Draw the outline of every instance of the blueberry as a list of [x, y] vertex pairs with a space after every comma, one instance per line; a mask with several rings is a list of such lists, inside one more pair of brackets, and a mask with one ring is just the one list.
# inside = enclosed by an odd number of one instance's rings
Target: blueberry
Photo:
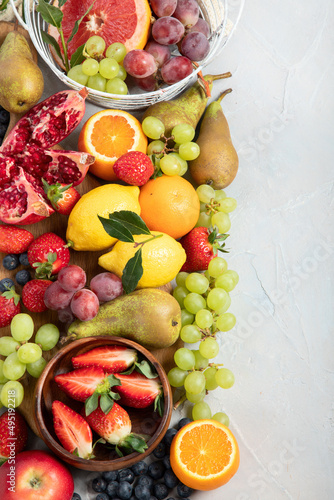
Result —
[[179, 483], [177, 487], [177, 492], [180, 497], [185, 499], [190, 496], [193, 491], [191, 488], [181, 483]]
[[164, 482], [168, 488], [172, 489], [178, 485], [179, 481], [177, 477], [172, 470], [173, 469], [167, 469], [164, 474]]
[[151, 496], [149, 500], [158, 500], [156, 496]]
[[150, 500], [151, 494], [150, 489], [146, 486], [141, 484], [137, 484], [134, 490], [135, 492], [135, 496], [137, 500]]
[[0, 108], [0, 124], [8, 125], [8, 124], [10, 120], [10, 113], [6, 110], [4, 108]]
[[103, 473], [102, 471], [102, 476], [107, 482], [112, 481], [116, 481], [118, 478], [118, 471], [104, 471]]
[[162, 461], [155, 461], [150, 464], [148, 470], [148, 474], [155, 480], [157, 480], [163, 477], [165, 470], [165, 468]]
[[120, 482], [125, 481], [126, 481], [131, 484], [134, 482], [135, 477], [134, 472], [130, 469], [122, 469], [119, 473], [118, 478]]
[[148, 466], [146, 462], [142, 460], [138, 462], [131, 467], [131, 469], [135, 475], [136, 476], [140, 476], [147, 473], [148, 469]]
[[193, 421], [189, 418], [185, 417], [181, 419], [180, 420], [178, 423], [177, 427], [178, 431], [180, 429], [189, 423], [190, 423]]
[[5, 278], [0, 281], [0, 291], [1, 293], [7, 291], [12, 287], [14, 286], [14, 281], [9, 278]]
[[169, 455], [165, 455], [162, 460], [163, 463], [166, 469], [170, 469], [171, 468], [170, 461], [170, 457]]
[[25, 252], [19, 255], [19, 261], [21, 265], [26, 266], [30, 266], [29, 259], [28, 261], [28, 256], [27, 252]]
[[19, 260], [17, 255], [13, 254], [9, 254], [5, 256], [3, 260], [3, 267], [8, 270], [12, 270], [17, 268], [19, 264]]
[[164, 441], [167, 446], [170, 446], [174, 437], [177, 432], [177, 430], [173, 428], [169, 428], [171, 429], [168, 429], [164, 437]]
[[71, 500], [81, 500], [81, 497], [78, 493], [74, 492]]
[[129, 483], [126, 481], [122, 481], [121, 483], [120, 481], [117, 491], [118, 497], [122, 500], [129, 500], [132, 494], [133, 486]]
[[116, 495], [119, 484], [118, 481], [113, 480], [109, 482], [108, 483], [106, 489], [106, 493], [112, 498], [114, 498]]
[[105, 491], [107, 486], [107, 482], [101, 477], [96, 477], [98, 478], [93, 479], [92, 484], [92, 489], [96, 492], [101, 492]]
[[166, 446], [164, 442], [160, 442], [156, 448], [154, 449], [153, 453], [154, 457], [158, 458], [159, 459], [163, 458], [166, 454]]
[[137, 484], [140, 485], [144, 486], [150, 489], [152, 488], [154, 482], [152, 477], [145, 475], [143, 475], [138, 478]]
[[156, 483], [153, 488], [154, 495], [155, 495], [158, 500], [162, 500], [166, 498], [168, 494], [168, 489], [166, 485], [162, 483]]
[[109, 500], [110, 498], [106, 493], [102, 492], [103, 493], [99, 493], [96, 497], [95, 500]]
[[26, 283], [32, 279], [31, 276], [30, 272], [27, 270], [21, 270], [17, 272], [15, 276], [16, 282], [20, 285], [24, 286]]

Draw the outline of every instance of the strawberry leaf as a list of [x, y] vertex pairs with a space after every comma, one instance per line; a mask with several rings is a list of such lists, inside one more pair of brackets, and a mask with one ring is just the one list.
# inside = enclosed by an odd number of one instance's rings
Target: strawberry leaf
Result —
[[90, 397], [86, 399], [85, 404], [85, 413], [87, 417], [89, 415], [98, 408], [99, 398], [99, 394], [96, 392], [94, 392]]
[[148, 447], [145, 440], [141, 435], [132, 433], [129, 435], [119, 443], [119, 446], [127, 450], [128, 453], [131, 453], [132, 451], [136, 451], [139, 453], [144, 453], [144, 452]]
[[134, 291], [139, 281], [143, 274], [142, 259], [142, 250], [140, 247], [136, 252], [134, 256], [128, 261], [123, 270], [122, 279], [123, 288], [126, 293], [130, 293]]
[[108, 414], [112, 408], [114, 403], [113, 399], [108, 395], [106, 394], [102, 394], [100, 398], [100, 407], [104, 414]]
[[137, 371], [141, 373], [145, 376], [150, 379], [158, 377], [158, 375], [154, 370], [147, 360], [144, 360], [139, 363], [135, 363], [136, 368], [136, 372]]
[[154, 411], [157, 411], [160, 417], [162, 417], [164, 410], [164, 400], [163, 393], [161, 393], [155, 398], [154, 405]]
[[117, 220], [113, 220], [102, 217], [98, 215], [98, 217], [108, 235], [117, 239], [124, 242], [130, 242], [134, 243], [133, 237], [130, 231], [125, 227], [124, 227], [122, 223]]
[[143, 234], [151, 235], [150, 231], [143, 220], [139, 215], [131, 211], [124, 210], [118, 211], [109, 214], [109, 219], [115, 221], [122, 223], [124, 227], [128, 229], [132, 235], [136, 235]]

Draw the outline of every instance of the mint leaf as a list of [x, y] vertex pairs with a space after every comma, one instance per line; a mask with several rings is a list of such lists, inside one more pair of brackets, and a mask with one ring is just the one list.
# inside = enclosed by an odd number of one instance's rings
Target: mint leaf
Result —
[[[72, 32], [66, 43], [68, 45], [78, 31], [80, 23], [81, 23], [85, 16], [89, 13], [93, 6], [95, 2], [95, 0], [94, 0], [85, 13], [80, 19], [75, 22]], [[64, 3], [67, 1], [65, 0], [63, 3]]]
[[46, 32], [42, 30], [41, 31], [41, 35], [44, 42], [48, 44], [53, 46], [57, 54], [61, 59], [63, 63], [64, 64], [65, 64], [64, 61], [63, 56], [61, 52], [60, 47], [58, 43], [54, 37], [50, 35]]
[[123, 270], [122, 280], [123, 288], [126, 293], [130, 293], [134, 291], [139, 281], [143, 274], [142, 259], [142, 252], [141, 248], [136, 251], [135, 255], [129, 260]]
[[122, 223], [116, 220], [112, 220], [104, 218], [98, 215], [98, 217], [103, 226], [104, 230], [112, 237], [119, 239], [121, 241], [134, 243], [134, 240], [131, 233], [128, 229], [124, 227]]
[[46, 22], [59, 29], [61, 28], [61, 23], [63, 18], [63, 14], [61, 10], [57, 7], [50, 5], [44, 0], [39, 0], [39, 3], [36, 9], [36, 11], [40, 13], [42, 17]]
[[82, 45], [78, 47], [76, 51], [72, 54], [70, 61], [70, 64], [71, 68], [82, 63], [85, 59], [84, 55], [83, 54], [83, 50], [85, 46], [85, 44], [82, 44]]
[[124, 210], [118, 211], [109, 214], [109, 219], [114, 221], [118, 221], [122, 223], [124, 227], [126, 227], [130, 231], [132, 235], [136, 235], [143, 234], [151, 235], [150, 231], [143, 220], [139, 215], [131, 211]]

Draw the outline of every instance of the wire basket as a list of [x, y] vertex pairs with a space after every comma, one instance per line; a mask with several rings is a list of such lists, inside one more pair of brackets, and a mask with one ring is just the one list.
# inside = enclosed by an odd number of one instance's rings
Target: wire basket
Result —
[[[201, 16], [210, 24], [211, 34], [209, 39], [210, 51], [206, 58], [202, 60], [193, 73], [179, 82], [169, 86], [164, 86], [155, 91], [145, 92], [138, 88], [130, 88], [127, 95], [116, 95], [87, 88], [88, 92], [87, 99], [102, 107], [127, 110], [137, 110], [145, 108], [159, 101], [170, 100], [179, 94], [191, 83], [195, 80], [198, 72], [203, 70], [222, 50], [230, 39], [236, 27], [241, 15], [245, 0], [198, 0]], [[49, 45], [44, 42], [41, 35], [41, 30], [47, 31], [48, 25], [36, 10], [39, 0], [25, 0], [24, 5], [24, 23], [14, 4], [14, 0], [10, 0], [15, 15], [20, 23], [29, 33], [31, 39], [37, 51], [41, 57], [59, 79], [73, 89], [80, 90], [83, 86], [68, 78], [63, 70], [57, 65], [52, 56]]]

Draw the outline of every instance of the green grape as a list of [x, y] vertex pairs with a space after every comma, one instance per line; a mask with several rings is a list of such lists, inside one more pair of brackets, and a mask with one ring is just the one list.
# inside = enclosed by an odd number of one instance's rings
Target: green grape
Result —
[[88, 75], [85, 75], [82, 70], [82, 65], [76, 65], [71, 68], [67, 74], [68, 78], [69, 78], [78, 83], [85, 86], [87, 84], [88, 80]]
[[172, 136], [174, 137], [174, 141], [179, 144], [179, 145], [187, 142], [192, 141], [195, 135], [195, 129], [189, 124], [183, 123], [175, 126], [172, 130]]
[[117, 75], [115, 76], [118, 78], [122, 80], [122, 82], [123, 80], [124, 82], [127, 77], [127, 73], [123, 66], [119, 65], [119, 70]]
[[226, 193], [222, 190], [216, 190], [215, 193], [215, 201], [219, 201], [226, 198]]
[[196, 403], [193, 408], [192, 411], [192, 416], [193, 420], [206, 419], [210, 419], [212, 415], [211, 409], [207, 403], [203, 401], [199, 401], [201, 402]]
[[213, 199], [215, 198], [215, 191], [211, 186], [204, 184], [202, 184], [197, 187], [196, 191], [199, 198], [200, 202], [207, 204], [208, 203]]
[[168, 155], [171, 156], [177, 159], [181, 167], [181, 170], [179, 174], [177, 174], [181, 176], [183, 175], [187, 172], [188, 168], [188, 164], [185, 160], [181, 158], [179, 154], [175, 152], [168, 153], [170, 154]]
[[116, 77], [119, 71], [119, 65], [117, 61], [115, 59], [106, 57], [99, 62], [99, 71], [100, 75], [107, 79], [112, 79]]
[[216, 212], [218, 213], [214, 213], [211, 217], [211, 222], [213, 226], [217, 226], [218, 229], [220, 233], [224, 234], [228, 232], [231, 227], [231, 222], [229, 217], [227, 213], [221, 212]]
[[176, 299], [182, 309], [184, 306], [184, 300], [187, 296], [188, 295], [188, 291], [185, 287], [181, 286], [178, 286], [174, 288], [173, 293], [173, 297]]
[[4, 376], [3, 371], [3, 367], [4, 361], [2, 360], [0, 360], [0, 384], [3, 384], [7, 382], [8, 381], [7, 377]]
[[163, 151], [165, 147], [165, 143], [163, 141], [159, 140], [154, 140], [148, 144], [147, 150], [147, 154], [150, 155], [162, 156], [161, 152]]
[[118, 63], [123, 61], [124, 58], [127, 52], [125, 45], [119, 42], [116, 42], [110, 45], [109, 45], [106, 51], [106, 56], [110, 58], [114, 58]]
[[218, 384], [215, 378], [215, 377], [217, 370], [215, 367], [209, 367], [204, 371], [204, 375], [206, 380], [205, 389], [209, 391], [214, 390], [218, 387]]
[[199, 156], [200, 152], [200, 148], [198, 144], [194, 142], [186, 142], [181, 144], [178, 151], [180, 156], [186, 161], [190, 161], [195, 159]]
[[229, 294], [227, 292], [227, 298], [226, 302], [223, 307], [222, 307], [218, 310], [216, 310], [216, 313], [219, 315], [221, 315], [225, 313], [229, 308], [231, 304], [231, 298]]
[[5, 356], [7, 356], [12, 353], [16, 351], [16, 350], [20, 345], [20, 343], [18, 342], [10, 336], [2, 336], [4, 337], [0, 337], [0, 355]]
[[185, 283], [187, 289], [191, 292], [197, 293], [200, 294], [204, 294], [207, 290], [209, 286], [209, 282], [207, 278], [202, 274], [194, 272], [195, 273], [190, 273], [187, 277]]
[[202, 335], [199, 329], [196, 325], [192, 325], [190, 324], [182, 327], [180, 334], [181, 340], [183, 340], [183, 342], [190, 343], [195, 343], [202, 339]]
[[186, 308], [190, 313], [195, 314], [201, 309], [205, 308], [206, 306], [206, 302], [205, 298], [200, 295], [196, 293], [189, 293], [184, 299], [183, 303], [185, 308]]
[[212, 326], [213, 322], [213, 318], [212, 314], [209, 310], [205, 309], [202, 309], [196, 313], [195, 320], [198, 327], [202, 329], [210, 328]]
[[34, 343], [25, 343], [18, 349], [17, 353], [17, 357], [20, 362], [24, 364], [31, 363], [35, 362], [36, 361], [42, 357], [42, 350], [40, 346]]
[[35, 337], [35, 343], [40, 345], [43, 351], [48, 351], [55, 347], [59, 339], [60, 334], [58, 329], [56, 325], [48, 323], [41, 326], [38, 330]]
[[198, 394], [191, 394], [186, 392], [186, 397], [189, 402], [193, 403], [197, 403], [201, 401], [202, 401], [206, 394], [205, 388], [203, 391], [202, 391]]
[[221, 206], [217, 207], [218, 211], [229, 213], [235, 210], [237, 206], [237, 201], [233, 198], [227, 197], [221, 200], [220, 201], [220, 205]]
[[216, 281], [215, 282], [215, 287], [223, 288], [225, 291], [229, 292], [233, 290], [238, 283], [239, 279], [239, 276], [237, 272], [232, 270], [227, 270], [225, 273], [218, 277]]
[[106, 92], [112, 94], [123, 95], [127, 95], [128, 93], [128, 88], [126, 83], [121, 79], [117, 77], [114, 78], [106, 82]]
[[217, 372], [215, 376], [217, 381], [218, 385], [224, 389], [226, 389], [231, 388], [234, 384], [235, 379], [234, 375], [232, 371], [226, 368], [222, 368], [217, 371]]
[[184, 385], [184, 381], [188, 374], [188, 371], [182, 370], [178, 367], [173, 367], [168, 373], [168, 379], [172, 387], [181, 387]]
[[10, 329], [11, 327], [11, 334], [14, 339], [19, 342], [28, 340], [32, 337], [34, 330], [34, 323], [32, 317], [28, 314], [24, 313], [20, 313], [15, 315], [11, 322]]
[[98, 73], [99, 69], [99, 62], [96, 60], [92, 58], [87, 58], [82, 64], [82, 71], [85, 75], [90, 76], [96, 75]]
[[[5, 384], [0, 384], [0, 397], [1, 395], [2, 389], [4, 385]], [[1, 398], [0, 400], [0, 410], [3, 406], [3, 405], [1, 401]]]
[[106, 46], [105, 42], [103, 38], [97, 35], [94, 35], [87, 40], [85, 47], [86, 51], [92, 58], [99, 57], [103, 54], [104, 51]]
[[204, 369], [208, 366], [209, 362], [209, 360], [208, 359], [203, 357], [199, 351], [200, 350], [193, 350], [192, 352], [194, 353], [195, 357], [195, 364], [194, 368], [197, 370]]
[[206, 214], [205, 212], [200, 212], [198, 220], [196, 224], [196, 227], [204, 227], [208, 228], [211, 227], [211, 216]]
[[26, 365], [19, 360], [16, 352], [14, 352], [7, 357], [4, 362], [3, 369], [3, 375], [10, 381], [19, 379], [23, 376], [26, 370]]
[[21, 383], [17, 381], [11, 381], [11, 380], [5, 384], [2, 388], [0, 396], [1, 403], [8, 408], [16, 408], [22, 403], [24, 396], [24, 389]]
[[206, 379], [203, 373], [199, 371], [193, 371], [189, 373], [185, 379], [184, 383], [184, 387], [187, 393], [192, 394], [198, 394], [202, 392], [205, 388]]
[[225, 304], [225, 303], [228, 299], [227, 298], [227, 292], [221, 288], [213, 288], [208, 294], [207, 299], [207, 303], [210, 309], [217, 311], [221, 309]]
[[207, 204], [203, 202], [200, 202], [200, 212], [205, 212], [207, 209]]
[[214, 257], [209, 263], [208, 267], [208, 271], [211, 277], [216, 278], [225, 272], [226, 272], [228, 265], [225, 259], [221, 257]]
[[179, 175], [181, 171], [181, 165], [178, 159], [174, 156], [170, 154], [163, 156], [160, 160], [160, 168], [163, 173], [170, 176]]
[[236, 323], [236, 319], [233, 313], [225, 313], [223, 314], [222, 314], [218, 317], [216, 322], [217, 326], [218, 329], [223, 332], [226, 332], [230, 330], [234, 327]]
[[174, 356], [174, 360], [177, 366], [182, 370], [192, 370], [194, 367], [195, 361], [195, 357], [192, 351], [192, 350], [185, 348], [180, 348], [175, 352]]
[[179, 272], [176, 277], [176, 284], [180, 286], [185, 286], [185, 282], [187, 277], [189, 273], [185, 272]]
[[216, 412], [212, 417], [212, 419], [217, 421], [226, 426], [227, 427], [229, 426], [230, 420], [229, 422], [229, 417], [225, 414], [227, 413], [220, 412]]
[[46, 360], [42, 357], [41, 356], [38, 360], [32, 363], [28, 363], [26, 366], [27, 370], [28, 373], [35, 378], [37, 378], [40, 376], [44, 369], [46, 365]]
[[152, 116], [149, 116], [144, 119], [142, 123], [142, 127], [144, 134], [148, 137], [152, 139], [160, 139], [161, 135], [163, 135], [165, 131], [165, 127], [163, 123], [160, 119], [157, 118]]
[[201, 342], [199, 346], [199, 350], [202, 356], [208, 359], [211, 359], [217, 356], [219, 352], [219, 345], [215, 339], [211, 337], [207, 337], [206, 339]]
[[191, 313], [189, 312], [185, 309], [181, 309], [181, 325], [183, 326], [187, 325], [191, 325], [194, 321], [195, 316]]
[[88, 87], [94, 90], [104, 92], [106, 87], [106, 79], [101, 76], [101, 75], [97, 73], [96, 75], [90, 76], [89, 77], [87, 84]]

